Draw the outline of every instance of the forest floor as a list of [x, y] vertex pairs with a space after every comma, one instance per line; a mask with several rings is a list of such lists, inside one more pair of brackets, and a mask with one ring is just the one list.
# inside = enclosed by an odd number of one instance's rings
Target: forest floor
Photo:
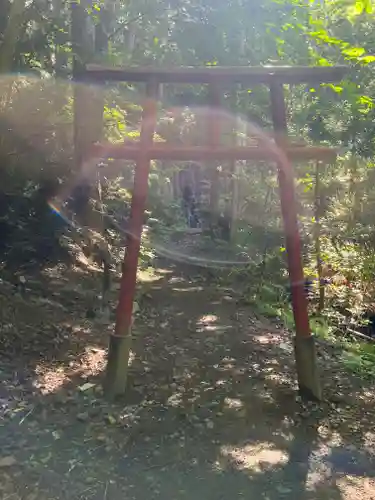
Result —
[[169, 265], [140, 275], [140, 312], [135, 324], [130, 369], [128, 394], [124, 398], [111, 405], [102, 398], [100, 382], [104, 367], [108, 334], [113, 325], [98, 318], [87, 320], [86, 313], [99, 282], [95, 273], [76, 268], [57, 267], [27, 279], [27, 292], [22, 296], [4, 279], [0, 284], [1, 359], [0, 372], [0, 500], [88, 499], [109, 500], [183, 499], [214, 500], [230, 498], [364, 500], [375, 499], [375, 418], [374, 389], [370, 384], [345, 372], [336, 349], [319, 345], [319, 361], [326, 400], [321, 404], [304, 404], [297, 398], [291, 335], [280, 327], [257, 317], [249, 308], [238, 303], [235, 291], [208, 282], [196, 272], [188, 273]]

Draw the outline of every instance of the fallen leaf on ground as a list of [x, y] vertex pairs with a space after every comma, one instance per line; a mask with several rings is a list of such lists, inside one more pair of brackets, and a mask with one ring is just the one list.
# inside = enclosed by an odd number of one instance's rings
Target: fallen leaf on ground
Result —
[[6, 457], [0, 458], [0, 468], [10, 467], [16, 464], [17, 462], [14, 456], [6, 456]]
[[132, 313], [133, 315], [137, 313], [138, 311], [139, 313], [140, 308], [137, 302], [133, 302]]
[[107, 415], [106, 417], [106, 421], [110, 424], [113, 425], [117, 423], [117, 422], [116, 418], [111, 415]]
[[78, 387], [78, 388], [80, 392], [84, 392], [86, 391], [94, 388], [96, 384], [90, 383], [87, 383], [83, 384], [84, 385]]
[[285, 494], [290, 494], [292, 490], [291, 488], [280, 485], [278, 485], [274, 488], [278, 491], [277, 492], [284, 495]]
[[81, 413], [77, 414], [77, 419], [82, 422], [86, 422], [89, 418], [89, 414], [86, 412]]
[[53, 431], [52, 434], [53, 438], [56, 440], [60, 439], [61, 437], [58, 431]]

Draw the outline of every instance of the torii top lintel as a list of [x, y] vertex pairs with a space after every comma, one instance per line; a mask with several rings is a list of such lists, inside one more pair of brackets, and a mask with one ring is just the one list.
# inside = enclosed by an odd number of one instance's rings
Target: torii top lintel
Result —
[[112, 81], [143, 82], [153, 81], [155, 83], [185, 83], [206, 84], [219, 83], [262, 84], [282, 83], [289, 84], [312, 83], [333, 83], [341, 80], [347, 70], [345, 66], [330, 66], [308, 67], [301, 66], [293, 67], [289, 66], [235, 67], [221, 67], [217, 66], [201, 67], [172, 67], [166, 68], [144, 67], [110, 67], [94, 64], [87, 64], [82, 77], [98, 81]]

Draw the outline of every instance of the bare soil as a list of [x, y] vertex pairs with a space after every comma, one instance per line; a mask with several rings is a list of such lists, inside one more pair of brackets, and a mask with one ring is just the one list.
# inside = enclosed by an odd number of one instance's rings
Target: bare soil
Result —
[[99, 273], [61, 266], [27, 278], [27, 291], [21, 294], [5, 278], [0, 284], [1, 369], [0, 404], [0, 500], [91, 499], [135, 500], [170, 499], [216, 500], [229, 498], [290, 499], [375, 499], [374, 392], [372, 384], [348, 374], [340, 361], [341, 352], [327, 346], [319, 346], [319, 361], [326, 399], [322, 404], [302, 403], [297, 396], [291, 334], [279, 326], [256, 317], [252, 311], [238, 302], [235, 292], [210, 283], [195, 270], [187, 271], [170, 265], [140, 276], [138, 304], [140, 308], [134, 327], [128, 393], [112, 405], [103, 398], [100, 384], [105, 362], [108, 334], [113, 327], [113, 317], [106, 321], [98, 315], [88, 320], [87, 312], [95, 301], [95, 290], [100, 290]]

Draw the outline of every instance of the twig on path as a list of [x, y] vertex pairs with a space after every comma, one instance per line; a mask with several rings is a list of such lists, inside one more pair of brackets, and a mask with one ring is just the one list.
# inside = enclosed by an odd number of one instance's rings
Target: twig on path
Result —
[[95, 485], [90, 486], [85, 489], [81, 492], [80, 491], [79, 498], [80, 500], [84, 500], [87, 499], [87, 496], [85, 497], [82, 496], [87, 493], [92, 491], [97, 487], [96, 483]]
[[105, 487], [104, 493], [103, 500], [107, 500], [108, 483], [108, 482], [107, 480]]
[[179, 463], [174, 460], [172, 461], [171, 461], [159, 464], [154, 464], [147, 467], [143, 468], [143, 471], [146, 472], [150, 470], [157, 469], [162, 468], [160, 469], [167, 468], [177, 463]]
[[19, 426], [23, 424], [23, 423], [26, 419], [27, 418], [29, 417], [34, 410], [35, 408], [35, 406], [33, 406], [25, 416], [20, 420], [19, 425]]

